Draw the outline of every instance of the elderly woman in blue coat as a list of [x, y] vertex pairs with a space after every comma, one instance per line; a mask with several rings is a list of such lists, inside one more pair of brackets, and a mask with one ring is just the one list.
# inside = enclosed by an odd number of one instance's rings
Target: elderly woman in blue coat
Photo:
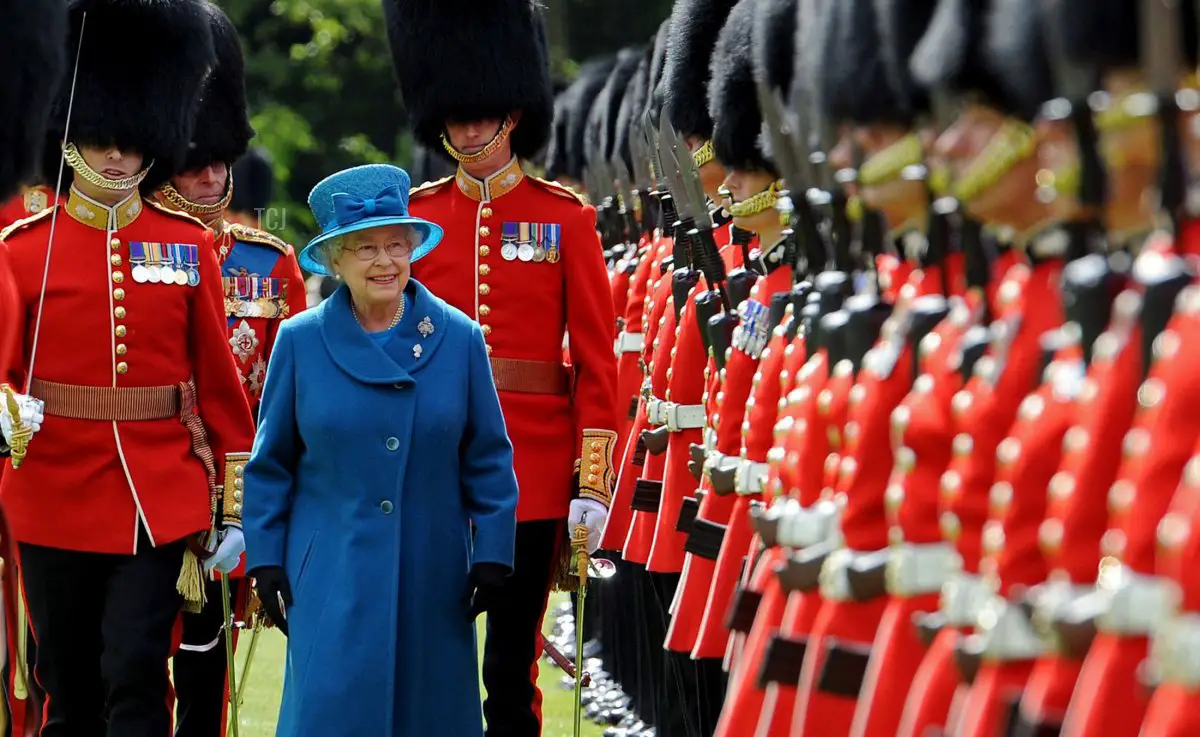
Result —
[[300, 264], [314, 273], [336, 276], [343, 283], [322, 305], [286, 321], [280, 329], [264, 387], [257, 438], [245, 474], [244, 528], [248, 568], [268, 615], [289, 638], [283, 698], [277, 733], [280, 737], [467, 737], [483, 735], [473, 620], [512, 568], [517, 488], [508, 439], [480, 327], [409, 277], [411, 263], [430, 252], [443, 236], [440, 226], [408, 215], [409, 175], [396, 167], [375, 164], [339, 172], [316, 185], [308, 201], [323, 231], [300, 255]]

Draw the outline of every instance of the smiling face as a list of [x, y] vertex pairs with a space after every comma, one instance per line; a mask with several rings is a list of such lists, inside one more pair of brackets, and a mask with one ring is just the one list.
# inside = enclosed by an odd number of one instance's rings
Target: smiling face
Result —
[[349, 289], [354, 303], [364, 308], [376, 307], [396, 304], [409, 280], [411, 268], [410, 259], [419, 239], [413, 228], [408, 225], [386, 225], [351, 233], [342, 237], [340, 245], [331, 253], [330, 264], [334, 273], [344, 281]]

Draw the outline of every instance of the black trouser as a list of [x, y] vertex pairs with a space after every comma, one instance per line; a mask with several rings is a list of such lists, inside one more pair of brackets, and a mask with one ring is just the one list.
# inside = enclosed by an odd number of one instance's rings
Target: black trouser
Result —
[[659, 737], [708, 737], [713, 734], [723, 700], [724, 682], [720, 658], [693, 660], [690, 654], [665, 650], [663, 646], [671, 618], [668, 610], [681, 580], [681, 574], [665, 574], [649, 573], [649, 610], [645, 617], [652, 622], [650, 645], [655, 648], [660, 659], [662, 677], [655, 680], [655, 720], [656, 732]]
[[[182, 615], [183, 624], [182, 643], [174, 658], [173, 672], [177, 711], [175, 737], [223, 737], [227, 661], [225, 643], [225, 620], [220, 580], [206, 582], [207, 604], [200, 613]], [[230, 579], [230, 612], [238, 612], [239, 597], [245, 579]]]
[[176, 587], [185, 548], [183, 540], [153, 548], [143, 532], [140, 536], [137, 555], [118, 555], [81, 552], [21, 544], [22, 577], [31, 624], [38, 644], [34, 676], [46, 692], [47, 716], [39, 737], [164, 737], [170, 734], [171, 716], [167, 701], [169, 687], [167, 666], [172, 644], [172, 630], [182, 602]]
[[506, 582], [504, 590], [487, 612], [487, 633], [483, 663], [483, 681], [487, 694], [483, 707], [489, 737], [538, 737], [541, 733], [541, 695], [535, 684], [537, 662], [541, 654], [541, 630], [559, 546], [566, 543], [563, 520], [540, 520], [517, 524], [513, 574]]

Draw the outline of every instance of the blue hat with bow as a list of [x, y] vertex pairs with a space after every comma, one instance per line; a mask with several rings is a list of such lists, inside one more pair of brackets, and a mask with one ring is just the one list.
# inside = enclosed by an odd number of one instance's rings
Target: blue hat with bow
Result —
[[310, 272], [328, 276], [332, 275], [320, 256], [319, 250], [331, 240], [350, 233], [380, 226], [407, 224], [412, 227], [418, 240], [410, 260], [414, 263], [434, 249], [443, 237], [442, 226], [408, 214], [410, 177], [403, 169], [391, 165], [375, 164], [355, 167], [334, 174], [319, 182], [310, 193], [308, 203], [322, 231], [304, 248], [299, 257], [300, 266]]

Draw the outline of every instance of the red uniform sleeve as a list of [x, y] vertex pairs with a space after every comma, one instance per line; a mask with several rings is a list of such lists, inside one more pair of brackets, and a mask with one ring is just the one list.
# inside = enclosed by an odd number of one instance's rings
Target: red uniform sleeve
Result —
[[[286, 280], [286, 302], [288, 309], [287, 317], [294, 316], [307, 309], [307, 285], [301, 270], [294, 250], [289, 248], [287, 255], [280, 259], [286, 263], [276, 267], [277, 272]], [[270, 359], [280, 326], [283, 320], [276, 319], [268, 321], [265, 355], [268, 362]]]
[[586, 204], [563, 230], [563, 259], [566, 296], [566, 317], [570, 357], [575, 379], [574, 410], [577, 435], [581, 451], [580, 496], [594, 499], [606, 505], [610, 502], [615, 481], [613, 457], [617, 434], [616, 386], [617, 368], [613, 345], [613, 303], [607, 271], [595, 225], [596, 212], [592, 206]]
[[252, 446], [254, 429], [248, 404], [241, 386], [240, 377], [228, 344], [220, 274], [213, 246], [211, 233], [206, 233], [200, 246], [200, 283], [192, 305], [190, 348], [199, 412], [205, 427], [217, 472], [217, 483], [225, 490], [218, 513], [226, 524], [240, 525], [242, 474]]

